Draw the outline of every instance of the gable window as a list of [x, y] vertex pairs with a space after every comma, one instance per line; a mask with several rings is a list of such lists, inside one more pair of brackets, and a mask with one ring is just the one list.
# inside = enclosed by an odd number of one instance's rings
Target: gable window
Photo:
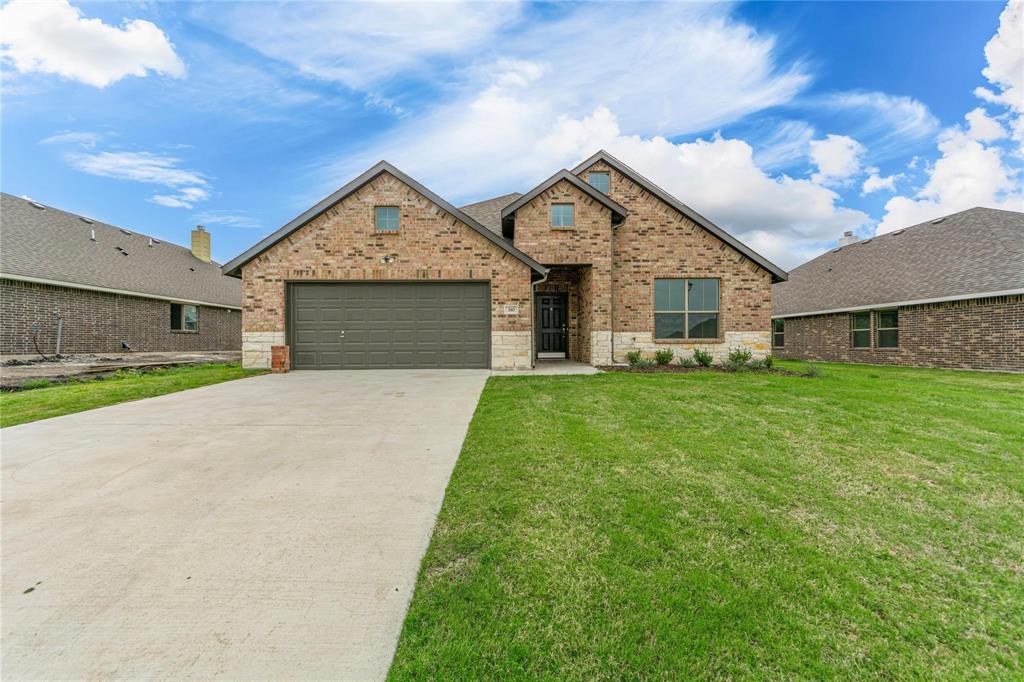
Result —
[[776, 348], [784, 348], [784, 319], [772, 319], [772, 346]]
[[714, 339], [718, 337], [719, 308], [719, 279], [655, 279], [654, 325], [655, 339]]
[[898, 310], [894, 309], [892, 310], [877, 311], [876, 318], [877, 346], [880, 348], [898, 348]]
[[194, 332], [198, 331], [198, 306], [184, 304], [170, 303], [170, 329], [174, 331], [187, 331]]
[[871, 348], [871, 316], [870, 312], [859, 312], [852, 314], [851, 327], [852, 325], [852, 346], [855, 348]]
[[592, 187], [607, 195], [610, 190], [610, 173], [606, 172], [590, 172], [588, 175], [588, 182]]
[[574, 227], [574, 204], [551, 204], [551, 227]]
[[399, 211], [398, 207], [390, 206], [377, 206], [375, 209], [375, 224], [377, 232], [397, 232], [399, 229]]

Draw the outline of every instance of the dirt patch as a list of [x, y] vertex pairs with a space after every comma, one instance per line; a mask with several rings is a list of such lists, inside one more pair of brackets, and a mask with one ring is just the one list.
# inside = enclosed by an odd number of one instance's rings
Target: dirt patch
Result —
[[106, 376], [125, 369], [146, 370], [162, 367], [239, 362], [242, 354], [237, 351], [215, 352], [173, 353], [148, 352], [98, 355], [84, 354], [44, 358], [27, 356], [0, 358], [0, 390], [19, 390], [51, 384]]

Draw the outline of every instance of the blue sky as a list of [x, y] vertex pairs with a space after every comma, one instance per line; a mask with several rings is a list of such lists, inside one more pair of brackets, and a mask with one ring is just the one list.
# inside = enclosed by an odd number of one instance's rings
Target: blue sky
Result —
[[978, 205], [1024, 210], [1021, 173], [1024, 157], [1024, 3], [1012, 3], [478, 3], [35, 3], [13, 0], [0, 6], [0, 61], [2, 65], [2, 190], [183, 244], [196, 222], [212, 230], [215, 259], [229, 259], [383, 157], [457, 204], [528, 188], [604, 147], [784, 267], [793, 267], [829, 247], [847, 229], [868, 236]]

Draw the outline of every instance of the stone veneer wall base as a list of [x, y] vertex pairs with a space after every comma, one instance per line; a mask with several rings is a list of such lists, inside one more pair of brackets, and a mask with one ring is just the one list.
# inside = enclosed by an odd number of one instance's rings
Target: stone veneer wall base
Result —
[[285, 341], [285, 332], [242, 332], [242, 367], [248, 369], [267, 369], [271, 368], [272, 347], [276, 345], [283, 345]]
[[531, 351], [533, 334], [529, 331], [492, 331], [491, 338], [491, 365], [494, 370], [508, 370], [529, 369], [532, 365]]
[[614, 339], [615, 363], [627, 363], [626, 354], [639, 349], [647, 358], [654, 355], [655, 351], [668, 348], [674, 351], [676, 358], [690, 356], [695, 348], [701, 348], [710, 351], [716, 362], [721, 362], [727, 359], [730, 348], [744, 347], [752, 351], [754, 360], [763, 358], [771, 353], [771, 335], [769, 331], [730, 332], [726, 331], [723, 342], [711, 343], [688, 342], [684, 343], [654, 343], [652, 332], [615, 332]]

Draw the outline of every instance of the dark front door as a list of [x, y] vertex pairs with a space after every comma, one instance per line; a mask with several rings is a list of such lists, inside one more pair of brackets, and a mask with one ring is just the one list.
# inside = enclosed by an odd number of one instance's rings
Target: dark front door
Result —
[[567, 338], [567, 298], [565, 293], [543, 293], [537, 295], [536, 305], [538, 318], [537, 327], [537, 351], [540, 358], [550, 353], [549, 357], [564, 356], [566, 352]]

